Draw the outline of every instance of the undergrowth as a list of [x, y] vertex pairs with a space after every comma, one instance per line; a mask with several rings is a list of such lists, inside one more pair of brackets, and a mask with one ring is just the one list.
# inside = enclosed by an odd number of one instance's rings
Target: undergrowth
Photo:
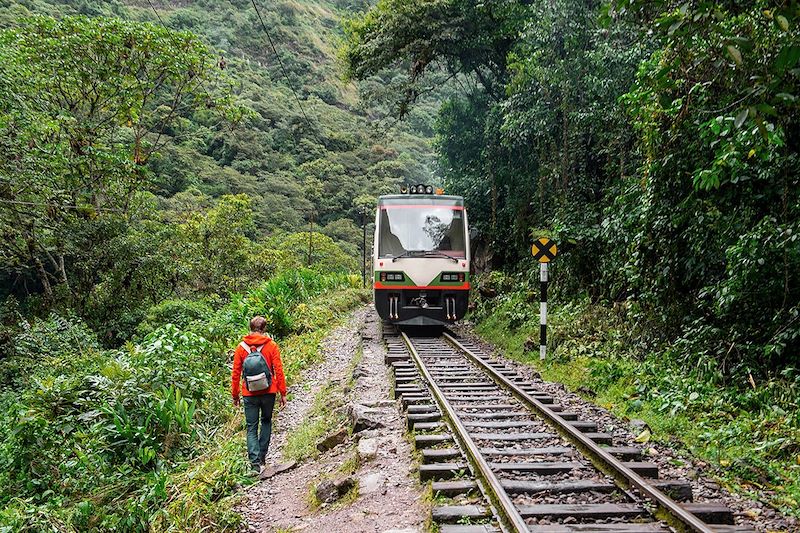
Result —
[[610, 308], [585, 301], [567, 302], [550, 301], [548, 321], [548, 359], [539, 361], [539, 304], [535, 292], [525, 288], [517, 289], [501, 281], [499, 291], [490, 291], [490, 299], [478, 294], [476, 307], [471, 316], [478, 334], [497, 346], [509, 357], [535, 366], [547, 380], [563, 383], [573, 390], [624, 418], [644, 419], [652, 430], [652, 438], [678, 446], [710, 464], [718, 478], [731, 489], [754, 498], [766, 499], [770, 505], [786, 513], [800, 515], [800, 371], [791, 368], [761, 381], [746, 372], [738, 374], [722, 373], [719, 361], [700, 350], [701, 343], [692, 343], [692, 331], [673, 344], [644, 347], [638, 341], [637, 323], [627, 316], [625, 307]]
[[329, 330], [347, 317], [345, 312], [368, 299], [355, 278], [341, 275], [321, 275], [306, 271], [293, 271], [277, 276], [215, 310], [202, 304], [170, 302], [148, 314], [150, 321], [140, 328], [142, 337], [118, 350], [103, 350], [91, 330], [75, 317], [55, 315], [31, 322], [22, 319], [11, 329], [13, 352], [0, 360], [0, 485], [0, 531], [85, 531], [89, 530], [172, 531], [237, 530], [240, 518], [232, 510], [236, 488], [247, 482], [242, 416], [230, 402], [230, 354], [254, 314], [267, 315], [271, 331], [281, 346], [287, 380], [291, 385], [302, 370], [320, 359], [320, 342]]
[[[334, 381], [328, 381], [315, 395], [313, 405], [306, 414], [301, 424], [291, 432], [283, 449], [283, 455], [288, 460], [300, 461], [305, 459], [317, 457], [320, 453], [316, 445], [326, 436], [341, 428], [346, 427], [346, 416], [345, 412], [346, 394], [343, 386]], [[355, 355], [348, 366], [347, 372], [350, 378], [345, 386], [351, 388], [353, 371], [363, 358], [363, 347], [359, 346]]]

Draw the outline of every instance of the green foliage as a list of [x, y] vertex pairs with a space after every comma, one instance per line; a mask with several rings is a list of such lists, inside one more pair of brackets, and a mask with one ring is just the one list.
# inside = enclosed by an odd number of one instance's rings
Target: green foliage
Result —
[[194, 322], [205, 320], [211, 315], [212, 311], [211, 307], [206, 303], [202, 301], [188, 300], [164, 300], [164, 301], [148, 309], [143, 320], [137, 327], [137, 334], [142, 337], [146, 336], [161, 326], [167, 324], [172, 324], [181, 329], [185, 328]]
[[[34, 209], [0, 200], [0, 220], [6, 249], [0, 248], [0, 298], [13, 293], [27, 307], [45, 315], [50, 308], [72, 308], [97, 331], [104, 346], [117, 346], [131, 336], [148, 308], [166, 299], [193, 299], [197, 294], [212, 301], [272, 276], [287, 265], [309, 265], [299, 246], [278, 249], [288, 235], [310, 226], [334, 239], [341, 252], [322, 239], [310, 267], [352, 270], [364, 246], [352, 226], [361, 226], [363, 213], [353, 199], [393, 191], [401, 181], [429, 182], [433, 164], [431, 144], [434, 99], [426, 98], [412, 125], [389, 121], [386, 105], [369, 90], [376, 84], [342, 84], [332, 47], [339, 39], [338, 20], [358, 5], [347, 2], [287, 2], [262, 6], [262, 13], [290, 76], [286, 80], [251, 7], [205, 0], [183, 5], [157, 6], [161, 22], [150, 7], [134, 2], [35, 1], [0, 5], [4, 83], [0, 85], [0, 126], [9, 130], [4, 138], [5, 167], [0, 168], [0, 199], [40, 202]], [[55, 80], [69, 81], [74, 109], [60, 99]], [[109, 101], [92, 109], [92, 98], [77, 98], [93, 87]], [[148, 52], [159, 59], [139, 68]], [[288, 86], [294, 88], [303, 103], [301, 110]], [[56, 46], [58, 36], [64, 34], [68, 46]], [[46, 170], [47, 181], [35, 173]], [[164, 81], [149, 88], [151, 79]], [[182, 87], [178, 101], [174, 89]]]
[[356, 270], [357, 266], [354, 256], [348, 256], [329, 236], [316, 232], [309, 233], [294, 233], [287, 236], [278, 246], [279, 251], [284, 252], [286, 261], [281, 265], [285, 268], [299, 268], [303, 265], [307, 265], [321, 272], [347, 272]]
[[[800, 269], [798, 157], [797, 65], [800, 60], [800, 22], [796, 8], [766, 2], [721, 4], [704, 0], [600, 3], [576, 0], [549, 2], [380, 2], [347, 24], [343, 54], [350, 75], [361, 79], [382, 74], [387, 67], [409, 65], [407, 97], [435, 67], [455, 74], [460, 91], [443, 102], [435, 126], [446, 189], [466, 196], [471, 224], [481, 231], [475, 251], [476, 263], [525, 272], [533, 267], [528, 251], [534, 228], [546, 228], [559, 244], [560, 255], [553, 267], [556, 293], [569, 298], [588, 295], [595, 301], [623, 303], [640, 326], [636, 342], [648, 347], [671, 342], [686, 346], [685, 363], [695, 364], [698, 354], [713, 354], [732, 380], [752, 372], [766, 380], [797, 364]], [[512, 327], [525, 321], [525, 310], [518, 309]]]
[[187, 530], [211, 522], [219, 529], [234, 530], [239, 519], [230, 510], [232, 494], [246, 473], [240, 417], [230, 408], [228, 355], [254, 314], [268, 315], [272, 333], [279, 335], [288, 381], [293, 382], [303, 368], [319, 359], [321, 338], [354, 306], [364, 301], [365, 293], [352, 289], [352, 279], [343, 275], [322, 275], [309, 271], [291, 271], [274, 278], [214, 311], [204, 303], [166, 302], [151, 309], [143, 327], [155, 326], [141, 341], [119, 350], [101, 350], [93, 333], [78, 319], [53, 316], [21, 325], [13, 342], [16, 352], [0, 361], [3, 392], [0, 396], [0, 463], [2, 470], [0, 525], [19, 531], [37, 531], [58, 526], [69, 531], [89, 529], [145, 531], [155, 522], [164, 530]]
[[[489, 285], [479, 279], [479, 286], [484, 288], [476, 298], [476, 311], [471, 315], [478, 323], [478, 331], [512, 357], [537, 367], [545, 379], [563, 383], [623, 417], [644, 419], [653, 430], [653, 438], [670, 443], [680, 442], [690, 451], [715, 466], [717, 475], [741, 492], [763, 497], [782, 510], [796, 514], [800, 485], [797, 466], [800, 429], [800, 382], [796, 368], [789, 368], [765, 382], [742, 376], [737, 383], [725, 375], [725, 368], [713, 351], [690, 352], [698, 346], [682, 342], [652, 350], [643, 349], [636, 343], [637, 329], [625, 316], [624, 306], [610, 309], [584, 301], [569, 303], [556, 302], [549, 306], [548, 357], [544, 363], [539, 361], [538, 349], [527, 351], [532, 344], [538, 348], [538, 302], [531, 294], [535, 283], [524, 283], [493, 273], [493, 285], [507, 288], [487, 297]], [[697, 345], [706, 347], [704, 338]]]
[[228, 103], [229, 93], [216, 86], [219, 81], [209, 49], [193, 35], [146, 24], [127, 23], [116, 19], [76, 17], [35, 17], [22, 21], [20, 26], [0, 32], [0, 76], [4, 80], [0, 97], [0, 136], [3, 140], [0, 161], [2, 255], [8, 259], [3, 268], [22, 273], [33, 272], [46, 298], [53, 300], [57, 289], [84, 294], [90, 287], [74, 286], [67, 264], [87, 242], [84, 228], [98, 225], [95, 219], [108, 219], [120, 225], [125, 214], [135, 208], [148, 177], [146, 165], [151, 155], [165, 143], [164, 133], [178, 122], [178, 117], [201, 107], [212, 107], [226, 118], [234, 119], [240, 111]]

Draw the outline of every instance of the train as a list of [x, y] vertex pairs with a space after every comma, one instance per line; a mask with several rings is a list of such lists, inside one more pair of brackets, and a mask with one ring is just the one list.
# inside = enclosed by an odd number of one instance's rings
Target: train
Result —
[[384, 195], [377, 199], [373, 253], [373, 292], [376, 311], [383, 320], [402, 326], [445, 326], [463, 318], [467, 311], [470, 286], [470, 234], [463, 196], [445, 195], [443, 190], [423, 184], [402, 188], [400, 194]]

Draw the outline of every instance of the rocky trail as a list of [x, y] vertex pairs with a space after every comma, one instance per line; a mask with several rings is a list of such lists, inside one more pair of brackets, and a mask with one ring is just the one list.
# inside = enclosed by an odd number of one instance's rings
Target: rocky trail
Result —
[[[307, 371], [300, 382], [293, 386], [293, 396], [285, 409], [278, 413], [268, 461], [275, 468], [283, 464], [281, 455], [289, 434], [300, 425], [311, 409], [318, 393], [330, 384], [342, 387], [345, 393], [347, 418], [350, 426], [329, 435], [324, 446], [334, 446], [314, 459], [273, 475], [248, 488], [238, 509], [245, 519], [246, 530], [253, 532], [324, 531], [393, 533], [422, 531], [428, 512], [423, 496], [423, 488], [418, 482], [411, 447], [406, 438], [405, 421], [396, 402], [390, 399], [390, 386], [377, 317], [368, 306], [355, 312], [349, 324], [335, 330], [324, 342], [325, 361]], [[352, 474], [340, 474], [341, 469], [349, 464], [359, 465]], [[354, 367], [353, 363], [360, 355], [360, 362]]]

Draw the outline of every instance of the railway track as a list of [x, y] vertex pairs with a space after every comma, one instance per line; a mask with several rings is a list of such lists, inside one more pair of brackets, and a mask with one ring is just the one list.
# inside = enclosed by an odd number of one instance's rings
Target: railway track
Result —
[[686, 480], [659, 480], [657, 465], [645, 461], [639, 448], [615, 445], [613, 436], [599, 431], [597, 424], [563, 408], [555, 398], [538, 390], [535, 385], [501, 361], [491, 357], [475, 345], [446, 332], [438, 336], [412, 336], [384, 324], [384, 338], [387, 345], [386, 361], [394, 368], [394, 395], [401, 400], [422, 462], [419, 470], [421, 481], [430, 481], [434, 497], [432, 521], [442, 533], [483, 533], [499, 531], [527, 531], [538, 533], [608, 532], [631, 533], [657, 533], [673, 531], [694, 531], [720, 533], [742, 533], [754, 530], [734, 524], [733, 512], [723, 504], [692, 502], [692, 485]]

